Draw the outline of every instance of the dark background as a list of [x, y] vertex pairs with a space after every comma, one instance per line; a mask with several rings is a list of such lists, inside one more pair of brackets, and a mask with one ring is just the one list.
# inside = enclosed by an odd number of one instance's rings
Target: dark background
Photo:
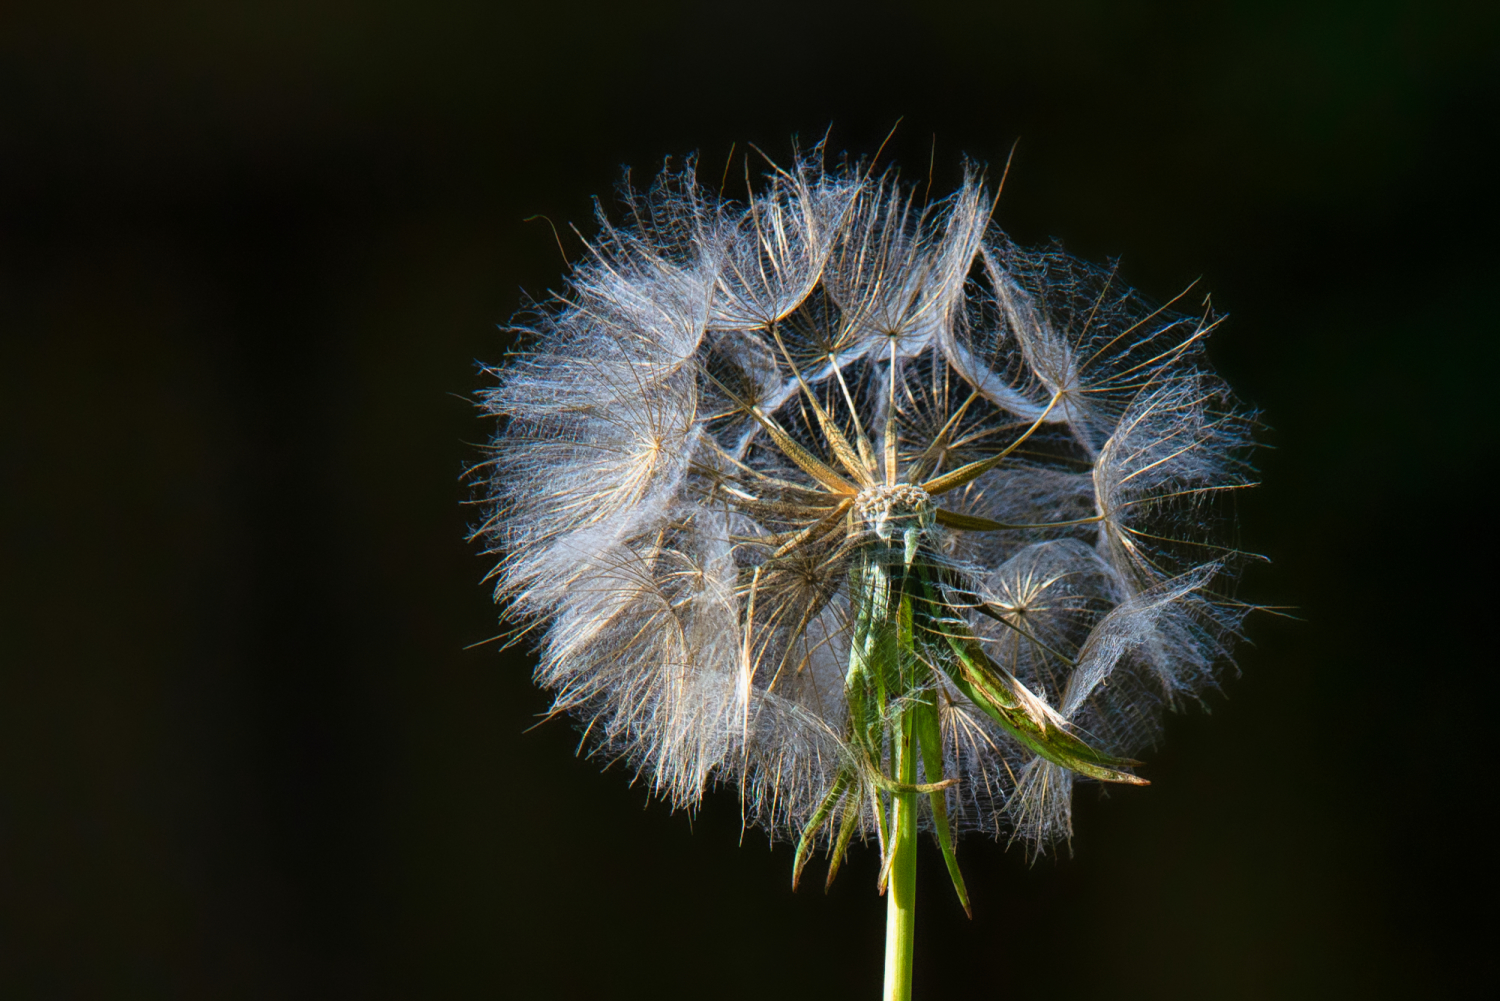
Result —
[[523, 653], [463, 648], [498, 631], [465, 531], [458, 474], [487, 430], [464, 399], [481, 384], [472, 362], [501, 359], [521, 292], [558, 288], [562, 259], [541, 213], [591, 233], [590, 195], [608, 196], [625, 163], [646, 180], [666, 156], [701, 150], [704, 176], [718, 179], [733, 141], [787, 158], [792, 134], [868, 155], [903, 114], [885, 155], [924, 179], [935, 134], [935, 191], [952, 187], [964, 152], [997, 167], [1020, 138], [998, 219], [1026, 243], [1054, 236], [1094, 260], [1122, 254], [1127, 278], [1162, 298], [1198, 277], [1230, 317], [1211, 353], [1268, 424], [1263, 486], [1242, 502], [1243, 545], [1273, 558], [1246, 583], [1249, 598], [1296, 607], [1301, 620], [1255, 618], [1242, 674], [1202, 712], [1175, 718], [1147, 770], [1153, 786], [1079, 798], [1074, 857], [1040, 861], [974, 838], [960, 848], [976, 909], [971, 924], [950, 897], [936, 852], [925, 853], [916, 978], [920, 997], [1181, 998], [1464, 997], [1480, 993], [1494, 953], [1488, 918], [1493, 828], [1483, 823], [1494, 652], [1487, 635], [1492, 544], [1497, 196], [1492, 142], [1500, 106], [1500, 7], [1435, 3], [715, 4], [283, 3], [6, 4], [0, 34], [0, 993], [14, 998], [515, 997], [875, 997], [884, 928], [872, 849], [859, 852], [831, 895], [789, 892], [790, 850], [740, 832], [734, 796], [716, 793], [690, 818], [572, 754], [578, 734], [566, 721], [524, 732], [544, 706]]

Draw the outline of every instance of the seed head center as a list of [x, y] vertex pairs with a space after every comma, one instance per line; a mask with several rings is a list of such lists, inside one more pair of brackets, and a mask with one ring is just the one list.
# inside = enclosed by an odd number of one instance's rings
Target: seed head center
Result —
[[919, 486], [908, 484], [898, 484], [894, 486], [877, 485], [862, 490], [855, 499], [854, 505], [857, 512], [867, 520], [872, 521], [884, 518], [924, 514], [931, 506], [931, 496]]

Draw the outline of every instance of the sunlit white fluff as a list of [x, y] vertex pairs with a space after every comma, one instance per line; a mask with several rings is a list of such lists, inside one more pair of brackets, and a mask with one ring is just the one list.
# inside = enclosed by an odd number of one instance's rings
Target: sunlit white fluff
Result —
[[[850, 655], [850, 556], [872, 530], [786, 451], [800, 447], [834, 469], [859, 463], [890, 483], [916, 482], [1014, 448], [1004, 461], [941, 498], [954, 517], [924, 529], [923, 539], [952, 581], [953, 621], [964, 621], [1042, 715], [1113, 755], [1130, 756], [1155, 740], [1160, 712], [1213, 686], [1244, 611], [1225, 595], [1238, 558], [1217, 535], [1226, 492], [1247, 482], [1248, 420], [1206, 365], [1201, 342], [1215, 320], [1158, 307], [1124, 285], [1115, 270], [1013, 245], [988, 218], [992, 198], [975, 175], [935, 206], [862, 164], [825, 168], [818, 148], [786, 170], [771, 168], [748, 205], [714, 196], [698, 186], [691, 161], [644, 192], [626, 190], [620, 223], [603, 218], [587, 258], [572, 268], [567, 293], [525, 318], [520, 352], [495, 370], [481, 405], [502, 421], [477, 475], [487, 516], [474, 533], [495, 557], [496, 598], [540, 630], [538, 680], [586, 729], [594, 753], [625, 761], [675, 806], [694, 806], [712, 782], [738, 784], [747, 815], [779, 835], [795, 836], [851, 756], [843, 682]], [[957, 825], [1044, 843], [1070, 834], [1073, 772], [1029, 753], [952, 686], [939, 685], [948, 808]], [[815, 400], [860, 453], [838, 456]], [[1015, 527], [972, 531], [973, 518]], [[768, 421], [796, 440], [778, 447]], [[885, 438], [894, 405], [896, 440]]]

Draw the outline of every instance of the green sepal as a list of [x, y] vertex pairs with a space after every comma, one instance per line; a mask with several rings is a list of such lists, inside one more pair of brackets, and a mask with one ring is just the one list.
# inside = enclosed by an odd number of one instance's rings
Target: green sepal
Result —
[[882, 791], [893, 795], [904, 794], [933, 794], [958, 783], [957, 779], [945, 779], [932, 783], [904, 783], [896, 781], [883, 773], [871, 762], [866, 761], [862, 775], [873, 785]]
[[888, 826], [884, 808], [877, 788], [871, 785], [868, 790], [877, 824], [877, 835], [881, 852], [881, 877], [878, 881], [877, 886], [879, 894], [884, 895], [885, 887], [883, 879], [886, 862], [892, 849], [891, 832]]
[[[935, 631], [942, 635], [955, 656], [935, 658], [958, 689], [993, 719], [1011, 736], [1043, 758], [1082, 775], [1102, 781], [1139, 785], [1149, 784], [1146, 780], [1123, 770], [1140, 762], [1112, 756], [1096, 750], [1050, 720], [1037, 721], [1028, 711], [1013, 687], [1020, 684], [991, 659], [971, 634], [955, 632], [961, 623], [951, 620], [937, 622]], [[938, 607], [928, 584], [926, 598], [933, 606]]]
[[[943, 763], [940, 716], [935, 698], [929, 694], [914, 711], [922, 758], [924, 776], [929, 782], [942, 777]], [[962, 875], [956, 860], [946, 809], [946, 794], [942, 789], [929, 792], [929, 800], [934, 820], [934, 835], [941, 850], [956, 893], [968, 917], [972, 920], [972, 910]]]
[[826, 822], [830, 814], [850, 784], [849, 772], [846, 768], [840, 772], [828, 794], [824, 798], [812, 817], [802, 831], [794, 857], [792, 884], [794, 893], [798, 886], [802, 870], [809, 856], [809, 850], [818, 832]]
[[1010, 690], [989, 658], [974, 641], [961, 642], [951, 637], [950, 643], [958, 657], [957, 669], [950, 672], [950, 677], [963, 693], [983, 709], [1013, 737], [1045, 759], [1083, 775], [1103, 781], [1139, 785], [1149, 784], [1147, 780], [1122, 770], [1138, 762], [1108, 755], [1092, 748], [1083, 741], [1050, 721], [1038, 722], [1029, 714]]
[[913, 611], [911, 599], [903, 586], [898, 607], [897, 626], [897, 642], [900, 655], [898, 666], [904, 690], [909, 690], [914, 687], [917, 680], [914, 676], [918, 669], [914, 652], [914, 632]]
[[858, 826], [858, 821], [863, 808], [863, 801], [862, 789], [856, 785], [847, 795], [836, 843], [830, 858], [825, 884], [825, 894], [829, 890], [847, 854], [848, 846]]

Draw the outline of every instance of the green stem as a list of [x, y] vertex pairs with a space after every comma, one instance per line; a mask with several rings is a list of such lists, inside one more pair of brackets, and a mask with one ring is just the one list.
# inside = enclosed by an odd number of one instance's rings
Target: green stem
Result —
[[[915, 793], [897, 793], [893, 795], [891, 843], [892, 861], [889, 875], [885, 972], [883, 1001], [910, 1001], [914, 942], [917, 840], [917, 797]], [[896, 781], [909, 786], [916, 782], [915, 765], [914, 727], [910, 712], [902, 712], [899, 726], [900, 733], [894, 770]]]

